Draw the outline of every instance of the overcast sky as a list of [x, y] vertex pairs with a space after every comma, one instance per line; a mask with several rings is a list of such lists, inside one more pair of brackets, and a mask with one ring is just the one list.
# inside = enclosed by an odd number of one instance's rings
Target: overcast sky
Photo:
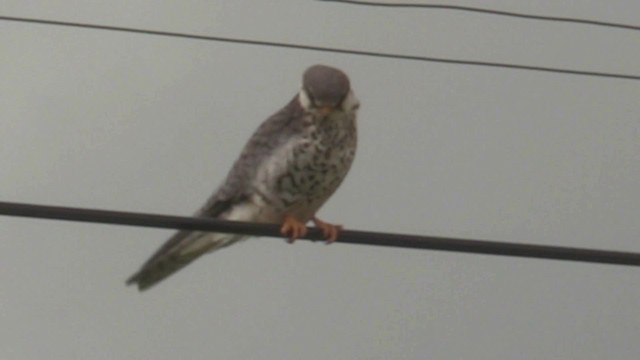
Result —
[[[252, 131], [298, 91], [302, 71], [316, 62], [336, 66], [348, 73], [362, 105], [359, 117], [360, 142], [356, 162], [343, 186], [320, 212], [322, 218], [355, 229], [634, 251], [640, 252], [640, 83], [636, 81], [397, 60], [7, 22], [0, 22], [0, 200], [190, 216], [219, 184]], [[0, 359], [519, 359], [635, 359], [640, 351], [640, 269], [629, 267], [337, 244], [329, 246], [299, 240], [293, 247], [281, 239], [254, 239], [207, 256], [144, 294], [123, 283], [173, 231], [0, 217]], [[57, 20], [427, 56], [640, 74], [640, 33], [635, 31], [437, 10], [370, 8], [311, 1], [41, 1], [3, 0], [0, 14]], [[640, 3], [635, 1], [537, 2], [492, 1], [455, 3], [512, 11], [640, 24]]]

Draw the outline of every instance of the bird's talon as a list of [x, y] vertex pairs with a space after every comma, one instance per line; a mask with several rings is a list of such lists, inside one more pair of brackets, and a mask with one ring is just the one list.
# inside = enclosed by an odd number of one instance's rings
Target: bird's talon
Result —
[[316, 227], [317, 227], [322, 231], [328, 245], [335, 242], [337, 238], [339, 233], [342, 229], [342, 225], [336, 225], [325, 222], [317, 218], [313, 218], [313, 221]]
[[286, 216], [283, 221], [283, 223], [280, 230], [281, 234], [287, 237], [287, 242], [291, 244], [294, 243], [297, 238], [305, 236], [307, 231], [305, 224], [290, 216]]

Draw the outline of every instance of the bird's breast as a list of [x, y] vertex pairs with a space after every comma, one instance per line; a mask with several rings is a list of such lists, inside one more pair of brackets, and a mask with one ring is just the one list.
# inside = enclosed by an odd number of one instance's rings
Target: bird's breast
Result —
[[284, 213], [297, 212], [304, 213], [301, 217], [312, 216], [317, 210], [337, 188], [345, 177], [352, 163], [355, 153], [357, 139], [355, 124], [355, 114], [345, 113], [338, 113], [341, 118], [335, 119], [329, 118], [310, 122], [299, 135], [292, 137], [273, 153], [268, 160], [263, 163], [257, 177], [260, 190], [269, 203]]

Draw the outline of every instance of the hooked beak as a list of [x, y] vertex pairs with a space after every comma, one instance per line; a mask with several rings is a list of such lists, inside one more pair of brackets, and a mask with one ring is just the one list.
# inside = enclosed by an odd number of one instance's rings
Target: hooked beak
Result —
[[334, 107], [330, 106], [323, 106], [319, 107], [318, 111], [322, 116], [326, 116], [330, 114], [330, 113], [334, 111]]

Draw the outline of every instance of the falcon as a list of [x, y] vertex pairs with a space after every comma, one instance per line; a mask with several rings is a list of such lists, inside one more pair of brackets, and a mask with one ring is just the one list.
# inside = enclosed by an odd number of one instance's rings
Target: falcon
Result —
[[[279, 224], [281, 233], [292, 243], [306, 234], [306, 224], [310, 221], [321, 230], [329, 243], [336, 240], [341, 227], [320, 220], [316, 215], [321, 207], [337, 189], [347, 175], [355, 155], [357, 141], [356, 116], [359, 102], [351, 89], [349, 78], [339, 69], [323, 65], [315, 65], [308, 68], [303, 74], [301, 90], [290, 102], [262, 123], [250, 138], [222, 184], [194, 216], [201, 217], [210, 217], [224, 220]], [[141, 291], [149, 288], [186, 266], [204, 254], [233, 244], [244, 239], [245, 235], [181, 230], [166, 241], [136, 273], [127, 280], [127, 285], [136, 285]]]

